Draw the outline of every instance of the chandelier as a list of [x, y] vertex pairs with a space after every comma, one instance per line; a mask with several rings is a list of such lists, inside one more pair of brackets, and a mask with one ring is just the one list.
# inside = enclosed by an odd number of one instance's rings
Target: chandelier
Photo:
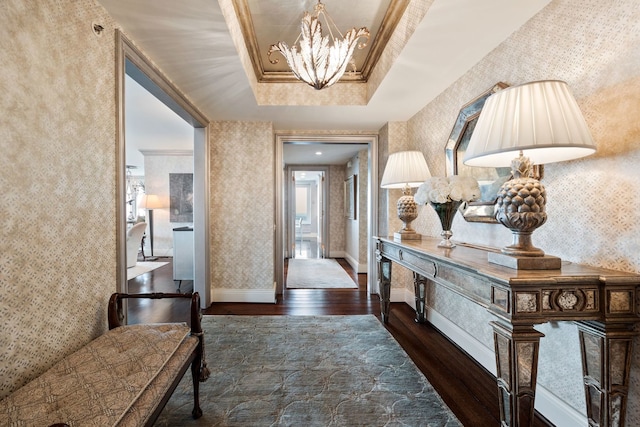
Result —
[[[291, 47], [281, 41], [271, 46], [268, 52], [269, 61], [273, 64], [277, 64], [279, 59], [271, 59], [271, 55], [275, 52], [281, 53], [285, 58], [293, 74], [300, 80], [319, 90], [332, 85], [339, 80], [350, 62], [355, 72], [355, 64], [352, 59], [355, 48], [361, 49], [365, 47], [370, 37], [370, 31], [365, 27], [358, 29], [352, 28], [343, 36], [332, 19], [328, 14], [323, 3], [319, 0], [312, 14], [305, 11], [301, 23], [301, 32]], [[329, 35], [323, 37], [320, 17], [324, 19]], [[362, 43], [357, 42], [362, 38], [366, 39]], [[334, 32], [338, 34], [340, 38], [334, 37]]]

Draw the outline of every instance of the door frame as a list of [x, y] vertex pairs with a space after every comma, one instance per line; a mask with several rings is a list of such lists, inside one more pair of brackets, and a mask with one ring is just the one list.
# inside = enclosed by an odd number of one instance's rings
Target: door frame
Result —
[[116, 30], [116, 136], [116, 246], [117, 250], [116, 259], [116, 292], [127, 293], [126, 242], [126, 214], [125, 195], [126, 191], [125, 110], [125, 79], [127, 62], [131, 63], [141, 72], [144, 82], [138, 82], [177, 114], [194, 127], [194, 177], [199, 177], [194, 182], [194, 229], [201, 230], [194, 234], [194, 250], [199, 256], [194, 257], [194, 290], [200, 294], [202, 308], [207, 308], [211, 301], [209, 265], [209, 199], [208, 195], [210, 170], [209, 161], [209, 121], [166, 77], [120, 30]]
[[[329, 245], [329, 228], [328, 219], [326, 214], [329, 210], [329, 204], [330, 202], [328, 193], [329, 171], [329, 166], [323, 165], [293, 165], [287, 165], [286, 179], [284, 183], [285, 187], [284, 191], [288, 192], [287, 197], [289, 206], [285, 211], [285, 227], [287, 230], [287, 236], [285, 236], [285, 257], [293, 258], [289, 252], [291, 248], [292, 235], [295, 242], [295, 225], [290, 219], [295, 216], [295, 210], [293, 205], [294, 199], [295, 187], [292, 183], [291, 178], [293, 173], [297, 171], [305, 171], [322, 172], [324, 181], [321, 186], [322, 208], [322, 219], [321, 232], [319, 236], [324, 246], [323, 254], [328, 254], [330, 250]], [[287, 210], [289, 213], [289, 218], [286, 218]]]
[[283, 161], [284, 144], [296, 142], [320, 144], [368, 144], [368, 192], [367, 197], [368, 213], [367, 252], [368, 256], [367, 265], [367, 292], [371, 294], [378, 294], [378, 276], [375, 253], [376, 249], [374, 238], [378, 233], [378, 134], [351, 135], [347, 134], [325, 135], [314, 135], [310, 134], [298, 135], [291, 133], [275, 133], [275, 187], [274, 191], [275, 197], [275, 213], [274, 236], [275, 246], [274, 257], [276, 294], [282, 294], [284, 286], [284, 269], [286, 238], [286, 226], [284, 193], [286, 189], [284, 183], [287, 172]]

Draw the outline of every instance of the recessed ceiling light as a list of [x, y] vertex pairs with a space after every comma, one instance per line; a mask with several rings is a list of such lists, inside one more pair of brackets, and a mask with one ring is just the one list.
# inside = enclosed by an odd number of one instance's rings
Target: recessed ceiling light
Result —
[[322, 152], [318, 151], [314, 153], [316, 154], [315, 155], [319, 156], [322, 155]]

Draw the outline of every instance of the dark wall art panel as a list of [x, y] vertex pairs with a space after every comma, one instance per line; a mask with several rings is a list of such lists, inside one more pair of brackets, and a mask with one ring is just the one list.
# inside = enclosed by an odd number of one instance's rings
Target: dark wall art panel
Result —
[[170, 173], [170, 222], [193, 222], [193, 173]]

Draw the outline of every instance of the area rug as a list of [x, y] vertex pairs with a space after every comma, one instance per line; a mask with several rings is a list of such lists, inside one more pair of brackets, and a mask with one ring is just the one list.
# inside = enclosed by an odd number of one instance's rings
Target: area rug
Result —
[[212, 376], [200, 386], [200, 400], [204, 416], [198, 420], [191, 419], [193, 404], [191, 374], [187, 372], [154, 426], [233, 426], [237, 427], [278, 426], [409, 426], [453, 427], [462, 426], [423, 375], [391, 335], [374, 315], [344, 316], [244, 316], [223, 315], [202, 317], [208, 364]]
[[127, 280], [131, 280], [131, 279], [148, 272], [154, 270], [169, 263], [167, 262], [156, 262], [142, 261], [144, 262], [139, 262], [134, 266], [127, 269]]
[[336, 288], [357, 288], [357, 285], [335, 259], [289, 259], [288, 264], [286, 282], [286, 288], [290, 289], [297, 288], [313, 288], [317, 289]]

